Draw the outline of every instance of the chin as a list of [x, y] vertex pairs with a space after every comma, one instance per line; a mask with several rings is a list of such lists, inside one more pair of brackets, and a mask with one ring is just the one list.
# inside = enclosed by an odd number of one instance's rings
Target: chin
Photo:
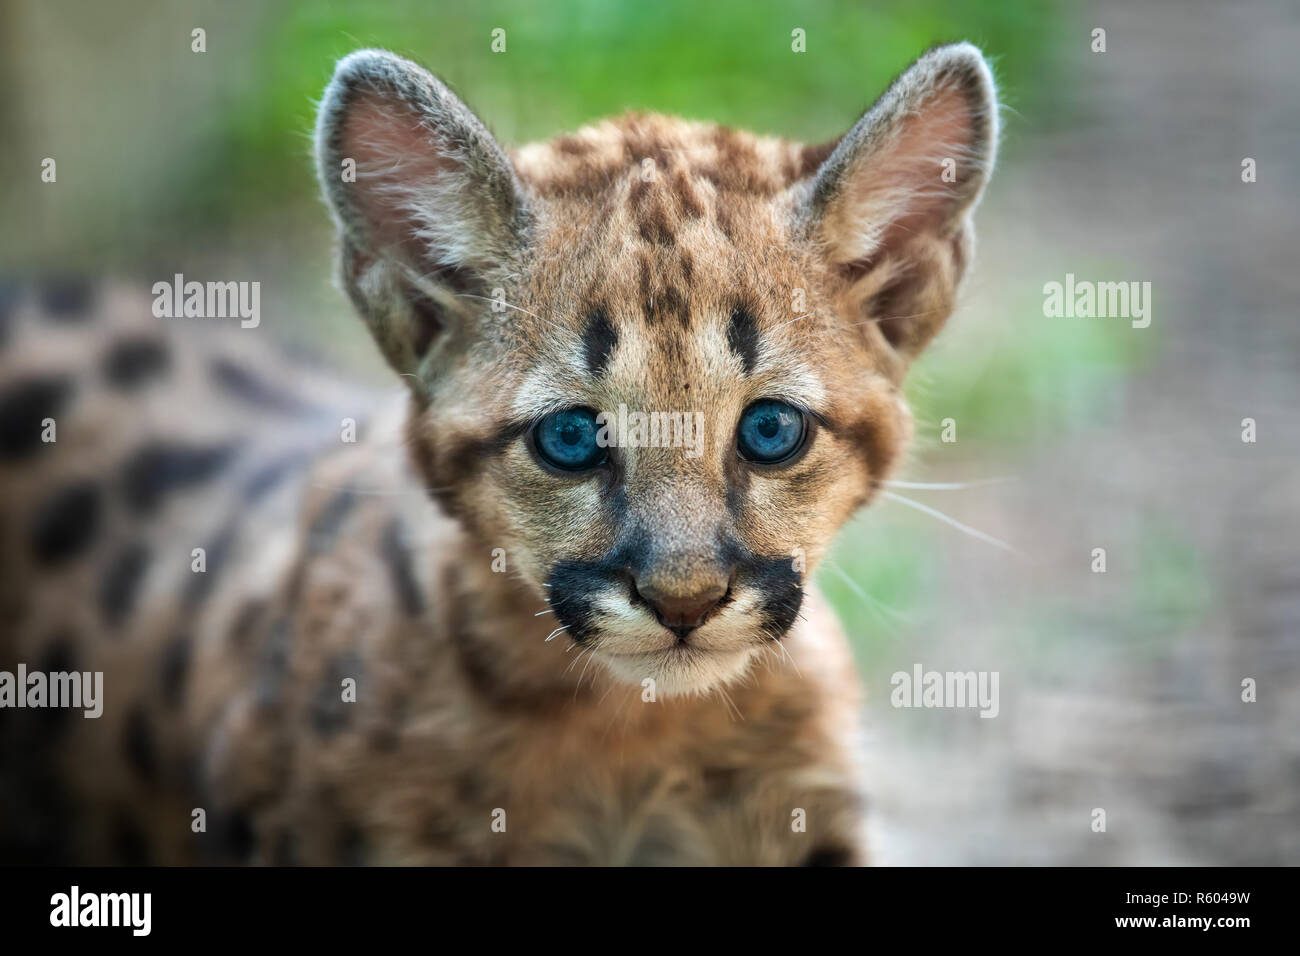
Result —
[[759, 652], [757, 648], [752, 647], [734, 650], [710, 650], [679, 644], [662, 650], [630, 654], [596, 654], [596, 659], [602, 662], [613, 677], [623, 683], [643, 686], [646, 679], [653, 679], [656, 697], [703, 695], [741, 678], [749, 671]]

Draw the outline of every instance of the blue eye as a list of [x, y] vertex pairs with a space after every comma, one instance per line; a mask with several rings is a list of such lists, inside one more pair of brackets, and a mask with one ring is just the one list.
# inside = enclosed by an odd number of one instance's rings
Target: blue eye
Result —
[[598, 428], [595, 411], [584, 408], [565, 409], [548, 414], [535, 426], [534, 443], [538, 453], [545, 462], [558, 469], [569, 471], [580, 471], [592, 468], [602, 463], [606, 457], [606, 449], [597, 443]]
[[764, 399], [754, 403], [741, 414], [738, 430], [738, 447], [742, 457], [755, 463], [775, 463], [786, 460], [798, 451], [803, 444], [806, 431], [806, 423], [802, 411], [784, 402], [770, 399]]

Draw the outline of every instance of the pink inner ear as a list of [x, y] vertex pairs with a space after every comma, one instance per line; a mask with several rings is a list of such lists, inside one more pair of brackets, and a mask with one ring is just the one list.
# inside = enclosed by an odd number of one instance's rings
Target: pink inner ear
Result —
[[870, 261], [921, 233], [942, 233], [955, 225], [954, 216], [963, 210], [971, 181], [979, 172], [970, 165], [982, 161], [971, 149], [974, 124], [969, 99], [960, 86], [950, 80], [930, 92], [917, 108], [896, 118], [877, 143], [867, 145], [846, 175], [847, 181], [824, 220], [823, 230], [838, 264]]
[[414, 109], [371, 92], [358, 95], [350, 105], [340, 139], [340, 155], [356, 161], [356, 182], [348, 185], [353, 212], [362, 220], [373, 249], [396, 249], [410, 259], [420, 259], [426, 251], [418, 235], [422, 220], [428, 217], [440, 183], [461, 170], [460, 162], [444, 154], [442, 144]]

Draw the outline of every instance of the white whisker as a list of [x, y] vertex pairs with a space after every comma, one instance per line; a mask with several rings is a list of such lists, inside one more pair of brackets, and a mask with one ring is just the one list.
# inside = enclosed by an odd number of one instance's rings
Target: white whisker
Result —
[[889, 491], [882, 491], [883, 496], [899, 502], [933, 517], [979, 540], [1014, 554], [1018, 554], [1015, 548], [1001, 540], [964, 524], [929, 506]]
[[880, 484], [893, 487], [917, 490], [962, 490], [989, 485], [1018, 481], [1019, 477], [1010, 476], [975, 480], [966, 482], [917, 482], [886, 480]]

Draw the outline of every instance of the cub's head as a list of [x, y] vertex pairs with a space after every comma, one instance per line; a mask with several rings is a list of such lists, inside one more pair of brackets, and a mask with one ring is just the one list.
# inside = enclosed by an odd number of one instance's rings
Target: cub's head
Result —
[[972, 246], [969, 218], [990, 171], [996, 143], [996, 104], [990, 71], [977, 49], [961, 43], [926, 53], [839, 140], [815, 148], [667, 117], [632, 115], [508, 153], [459, 99], [423, 68], [387, 52], [361, 51], [341, 60], [321, 106], [317, 135], [318, 172], [340, 232], [342, 282], [389, 362], [413, 392], [408, 442], [433, 494], [486, 545], [505, 549], [512, 568], [554, 609], [564, 639], [588, 646], [615, 676], [634, 682], [652, 676], [665, 692], [699, 692], [742, 674], [766, 642], [781, 640], [799, 615], [803, 585], [838, 527], [872, 496], [907, 442], [911, 423], [899, 389], [905, 370], [947, 319]]

